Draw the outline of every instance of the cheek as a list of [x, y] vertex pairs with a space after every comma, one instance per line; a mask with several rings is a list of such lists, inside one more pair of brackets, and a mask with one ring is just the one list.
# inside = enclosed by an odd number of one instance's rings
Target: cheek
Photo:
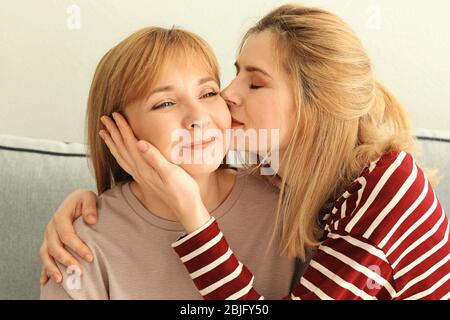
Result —
[[280, 124], [280, 128], [279, 145], [281, 149], [284, 149], [287, 145], [289, 141], [290, 137], [292, 137], [295, 123], [296, 119], [296, 113], [293, 100], [288, 94], [286, 94], [280, 98], [280, 101], [278, 113], [278, 117]]
[[283, 124], [282, 123], [282, 115], [280, 112], [279, 101], [270, 95], [265, 95], [251, 103], [247, 104], [246, 112], [249, 120], [248, 127], [252, 127], [256, 129], [264, 129], [281, 128]]
[[218, 129], [222, 130], [223, 131], [227, 129], [231, 128], [231, 115], [229, 110], [224, 100], [221, 99], [219, 103], [211, 110], [213, 110], [210, 114], [210, 115]]
[[[285, 99], [281, 99], [272, 95], [265, 95], [260, 99], [253, 101], [252, 104], [247, 104], [246, 112], [247, 110], [248, 123], [246, 123], [247, 128], [253, 128], [258, 130], [263, 129], [269, 130], [267, 133], [267, 146], [270, 148], [279, 148], [283, 149], [287, 144], [292, 133], [292, 124], [295, 119], [290, 102]], [[278, 139], [273, 136], [276, 140], [272, 141], [272, 135], [269, 129], [279, 129]], [[259, 135], [258, 144], [259, 146]]]
[[172, 133], [175, 129], [170, 126], [170, 120], [164, 119], [149, 119], [145, 117], [141, 117], [136, 123], [135, 128], [133, 130], [137, 139], [145, 140], [149, 142], [153, 145], [168, 159], [170, 159], [173, 142], [171, 140]]
[[210, 114], [213, 124], [221, 133], [222, 148], [221, 152], [223, 157], [229, 149], [229, 142], [226, 138], [227, 136], [227, 132], [231, 127], [231, 115], [227, 105], [223, 99], [213, 110]]

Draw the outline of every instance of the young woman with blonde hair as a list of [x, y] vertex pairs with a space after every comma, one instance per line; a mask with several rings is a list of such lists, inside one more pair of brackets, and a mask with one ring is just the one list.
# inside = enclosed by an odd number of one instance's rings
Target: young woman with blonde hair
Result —
[[[277, 227], [274, 234], [281, 242], [281, 248], [285, 255], [305, 260], [311, 255], [311, 262], [288, 299], [450, 299], [450, 261], [449, 223], [426, 175], [411, 154], [414, 144], [406, 112], [397, 100], [375, 76], [371, 62], [359, 39], [343, 21], [333, 14], [324, 10], [296, 5], [284, 5], [274, 10], [261, 19], [244, 37], [236, 64], [237, 76], [222, 93], [230, 109], [235, 129], [280, 129], [279, 149], [281, 160], [277, 183], [280, 193], [276, 215]], [[177, 210], [176, 214], [183, 223], [188, 234], [172, 245], [191, 275], [204, 271], [201, 277], [193, 277], [195, 284], [205, 299], [262, 299], [253, 285], [255, 279], [248, 268], [238, 269], [240, 255], [228, 254], [231, 249], [217, 222], [201, 203], [191, 204], [196, 192], [178, 193], [167, 187], [166, 191], [176, 203], [190, 203], [187, 209]], [[64, 243], [84, 256], [86, 250], [81, 241], [71, 232], [72, 209], [82, 204], [88, 209], [82, 215], [95, 214], [95, 194], [83, 190], [74, 194], [63, 203], [47, 233], [53, 237], [67, 233], [72, 236]], [[151, 144], [141, 141], [139, 145], [147, 165], [136, 170], [155, 169], [162, 178], [171, 171], [172, 163], [162, 160]], [[42, 249], [44, 266], [47, 271], [55, 270], [47, 248], [56, 248], [62, 257], [66, 254], [58, 243], [45, 240]], [[110, 148], [121, 154], [127, 154], [127, 148], [117, 144], [117, 139], [108, 135], [105, 139]], [[177, 182], [181, 185], [190, 181], [187, 175]]]
[[[230, 143], [224, 138], [231, 125], [231, 117], [225, 101], [220, 95], [219, 68], [210, 46], [194, 33], [174, 28], [149, 27], [135, 32], [108, 51], [98, 64], [90, 89], [87, 111], [88, 150], [97, 185], [99, 220], [94, 226], [86, 226], [80, 218], [75, 223], [75, 228], [90, 248], [94, 259], [92, 263], [84, 262], [78, 267], [70, 264], [66, 271], [62, 261], [59, 267], [64, 273], [60, 283], [51, 280], [41, 287], [41, 299], [202, 299], [170, 245], [184, 233], [185, 222], [181, 221], [173, 214], [180, 208], [166, 188], [173, 181], [172, 190], [181, 194], [193, 191], [198, 199], [193, 198], [192, 204], [203, 203], [222, 226], [246, 264], [256, 271], [258, 289], [275, 298], [279, 295], [288, 294], [295, 282], [294, 277], [298, 269], [295, 260], [280, 256], [276, 245], [265, 256], [253, 254], [266, 248], [264, 241], [256, 241], [262, 237], [269, 241], [277, 195], [276, 188], [270, 188], [264, 179], [241, 174], [222, 164]], [[139, 153], [134, 135], [153, 144], [157, 148], [160, 158], [178, 163], [171, 167], [169, 181], [160, 188], [157, 182], [147, 185], [147, 180], [154, 179], [155, 171], [137, 172], [132, 169], [139, 161], [124, 162]], [[122, 159], [114, 149], [108, 150], [97, 132], [104, 126], [109, 129], [113, 123], [105, 115], [112, 115], [118, 125], [128, 131], [126, 142], [133, 145], [129, 156]], [[258, 229], [259, 237], [250, 238], [243, 232], [249, 228]], [[190, 180], [178, 185], [179, 175], [183, 180], [186, 174]], [[276, 273], [275, 279], [264, 275]], [[183, 208], [189, 208], [189, 204], [184, 204]]]

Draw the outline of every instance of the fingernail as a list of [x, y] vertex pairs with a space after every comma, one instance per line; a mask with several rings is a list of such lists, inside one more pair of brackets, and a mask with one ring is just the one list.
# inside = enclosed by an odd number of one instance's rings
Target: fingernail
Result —
[[148, 149], [149, 148], [148, 143], [147, 143], [143, 141], [139, 141], [137, 145], [139, 150], [142, 152], [146, 152]]
[[92, 262], [93, 260], [93, 258], [91, 254], [85, 254], [84, 259], [89, 262]]
[[89, 223], [95, 223], [96, 221], [96, 217], [92, 214], [91, 214], [87, 216], [87, 219]]
[[61, 282], [61, 276], [57, 274], [54, 274], [53, 277], [54, 281], [58, 283]]

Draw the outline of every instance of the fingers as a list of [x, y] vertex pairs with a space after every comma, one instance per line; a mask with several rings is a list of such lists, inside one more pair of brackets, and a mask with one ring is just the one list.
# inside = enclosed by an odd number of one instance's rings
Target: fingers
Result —
[[49, 279], [48, 275], [47, 274], [44, 269], [45, 268], [41, 268], [40, 279], [40, 284], [43, 285], [47, 283]]
[[[50, 276], [56, 283], [60, 283], [62, 280], [62, 276], [54, 260], [48, 253], [45, 243], [41, 246], [41, 247], [39, 251], [39, 256], [41, 260], [41, 268], [42, 268], [40, 281], [42, 285], [43, 284], [47, 283], [42, 281], [46, 280], [44, 279], [48, 280]], [[44, 272], [45, 276], [42, 276]]]
[[[60, 239], [58, 234], [55, 232], [50, 232], [47, 236], [48, 243], [47, 246], [48, 250], [48, 254], [54, 259], [64, 266], [68, 267], [73, 265], [80, 266], [79, 262], [66, 250], [63, 243]], [[63, 233], [61, 237], [66, 239], [69, 237]], [[74, 234], [72, 234], [70, 238], [79, 238]]]
[[[116, 125], [110, 117], [104, 116], [101, 118], [101, 122], [106, 126], [107, 132], [111, 138], [109, 147], [111, 151], [111, 149], [110, 145], [115, 145], [113, 154], [115, 153], [121, 160], [122, 162], [126, 162], [128, 167], [130, 167], [134, 165], [133, 159], [129, 156], [128, 150], [124, 142], [120, 132]], [[107, 136], [105, 133], [105, 139]], [[120, 160], [117, 157], [116, 160]]]
[[136, 137], [135, 137], [133, 132], [125, 118], [119, 113], [114, 112], [112, 115], [115, 122], [116, 123], [120, 133], [126, 143], [128, 143], [131, 148], [137, 141]]
[[83, 216], [83, 220], [88, 224], [95, 224], [97, 221], [98, 214], [97, 213], [97, 207], [96, 202], [97, 198], [96, 194], [91, 191], [88, 191], [82, 195], [83, 197], [81, 209], [81, 215]]
[[[121, 138], [117, 138], [121, 146], [117, 145], [117, 152], [122, 155], [127, 154], [130, 156], [135, 166], [135, 175], [132, 176], [138, 181], [139, 176], [146, 176], [150, 181], [159, 182], [163, 180], [162, 176], [166, 171], [166, 165], [168, 162], [162, 155], [159, 150], [146, 141], [140, 142], [150, 145], [146, 153], [140, 152], [138, 148], [138, 142], [126, 120], [120, 113], [115, 113], [112, 115], [116, 124], [109, 123], [113, 121], [108, 117], [103, 117], [105, 125], [108, 123], [107, 128], [115, 132], [110, 134], [115, 143], [114, 136], [117, 136], [117, 131]], [[122, 150], [118, 150], [120, 148], [124, 148]]]
[[137, 144], [137, 148], [142, 154], [144, 159], [147, 163], [149, 165], [156, 171], [163, 180], [166, 174], [170, 169], [171, 163], [161, 154], [159, 150], [150, 143], [141, 139]]
[[126, 161], [118, 150], [116, 145], [109, 133], [105, 130], [101, 130], [99, 133], [103, 140], [114, 157], [119, 165], [129, 174], [133, 177], [135, 175], [134, 170], [131, 169], [130, 163]]
[[129, 153], [135, 164], [137, 166], [142, 170], [146, 170], [148, 165], [143, 158], [136, 145], [138, 141], [137, 140], [133, 132], [125, 118], [119, 113], [114, 112], [112, 115], [125, 144], [125, 146], [127, 149], [127, 153]]
[[93, 256], [91, 251], [88, 247], [77, 235], [73, 226], [72, 221], [61, 221], [58, 223], [54, 222], [54, 230], [50, 228], [47, 237], [49, 241], [48, 247], [52, 250], [50, 254], [58, 260], [58, 261], [66, 266], [75, 265], [79, 265], [78, 261], [68, 252], [64, 249], [63, 245], [67, 246], [79, 256], [88, 262], [93, 262]]

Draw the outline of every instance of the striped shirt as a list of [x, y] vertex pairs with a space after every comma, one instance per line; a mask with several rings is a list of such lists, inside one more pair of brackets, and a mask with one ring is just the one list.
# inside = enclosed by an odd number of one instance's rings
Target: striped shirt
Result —
[[[361, 174], [336, 201], [331, 212], [324, 217], [324, 240], [318, 248], [305, 272], [290, 295], [282, 299], [450, 299], [450, 260], [449, 222], [426, 176], [409, 153], [392, 151], [387, 153], [364, 169]], [[247, 299], [251, 300], [264, 299], [254, 288], [254, 277], [249, 269], [238, 260], [231, 250], [215, 219], [211, 218], [204, 226], [173, 243], [172, 246], [181, 259], [202, 296], [206, 299]]]

